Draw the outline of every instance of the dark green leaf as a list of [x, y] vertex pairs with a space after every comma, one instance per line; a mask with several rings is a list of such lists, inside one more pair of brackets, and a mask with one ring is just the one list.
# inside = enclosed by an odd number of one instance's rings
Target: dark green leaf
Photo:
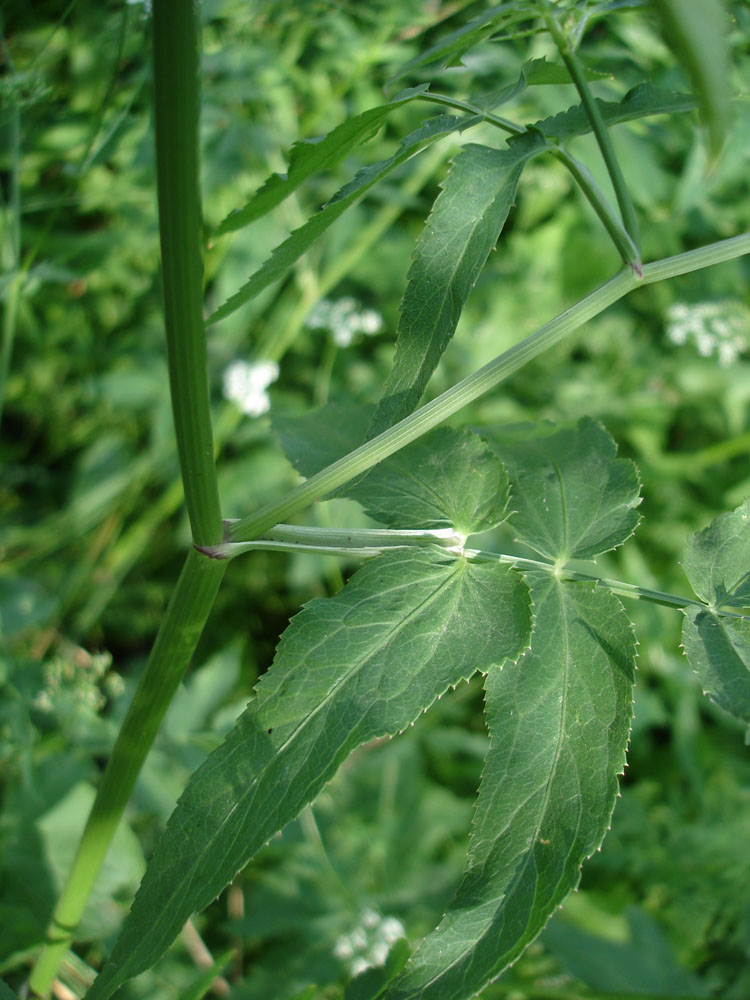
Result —
[[409, 102], [428, 89], [425, 84], [401, 92], [385, 104], [368, 110], [346, 121], [321, 138], [299, 141], [292, 146], [289, 158], [289, 169], [287, 175], [275, 174], [269, 178], [242, 209], [233, 212], [219, 224], [213, 235], [218, 236], [240, 229], [268, 212], [296, 190], [304, 180], [313, 174], [335, 168], [353, 148], [365, 142], [375, 135], [391, 112]]
[[688, 609], [683, 627], [682, 640], [687, 659], [697, 675], [705, 693], [724, 709], [739, 718], [750, 723], [750, 620], [736, 618], [722, 617], [708, 610]]
[[511, 480], [511, 522], [521, 540], [545, 557], [562, 564], [573, 558], [588, 558], [618, 546], [633, 533], [640, 519], [635, 507], [640, 503], [638, 472], [631, 461], [616, 458], [616, 445], [607, 432], [590, 418], [583, 418], [576, 427], [558, 427], [545, 423], [497, 429], [488, 434], [489, 441], [503, 459]]
[[523, 164], [532, 157], [544, 151], [545, 145], [538, 136], [525, 135], [510, 148], [499, 150], [473, 144], [465, 146], [454, 160], [414, 251], [402, 304], [394, 366], [386, 384], [369, 432], [372, 438], [416, 409], [430, 377], [454, 333], [464, 305], [503, 228], [514, 199]]
[[474, 564], [447, 556], [443, 550], [424, 549], [392, 551], [366, 564], [333, 599], [312, 601], [293, 621], [280, 642], [274, 664], [259, 683], [256, 696], [227, 739], [195, 773], [181, 799], [156, 850], [112, 955], [89, 994], [90, 1000], [104, 1000], [124, 981], [153, 964], [176, 936], [187, 917], [210, 902], [268, 839], [311, 802], [350, 752], [369, 739], [401, 731], [451, 685], [518, 655], [529, 640], [530, 612], [527, 587], [518, 574], [496, 563]]
[[329, 403], [319, 409], [302, 413], [288, 413], [272, 411], [272, 426], [288, 459], [299, 473], [308, 478], [365, 442], [369, 425], [374, 411], [374, 406], [370, 404], [345, 404]]
[[750, 499], [734, 511], [721, 514], [703, 531], [691, 536], [687, 545], [684, 568], [696, 595], [708, 605], [707, 609], [687, 609], [683, 630], [683, 644], [688, 661], [697, 674], [705, 692], [724, 709], [746, 721], [750, 721], [750, 620], [723, 616], [716, 613], [722, 610], [740, 610], [750, 608]]
[[632, 713], [635, 641], [629, 621], [617, 598], [589, 584], [563, 584], [547, 574], [529, 574], [536, 617], [531, 647], [518, 663], [490, 670], [486, 683], [486, 705], [491, 741], [479, 793], [466, 872], [455, 898], [436, 931], [427, 937], [385, 996], [389, 1000], [469, 1000], [522, 953], [579, 880], [580, 864], [598, 848], [609, 825], [617, 791], [617, 777], [623, 770]]
[[274, 250], [268, 259], [235, 294], [208, 318], [207, 325], [215, 323], [231, 314], [254, 297], [267, 286], [282, 277], [295, 262], [329, 227], [352, 204], [379, 181], [399, 165], [436, 140], [456, 131], [460, 131], [481, 121], [479, 116], [461, 117], [441, 115], [429, 120], [403, 140], [398, 150], [392, 157], [364, 168], [328, 202], [326, 206], [292, 234]]
[[454, 528], [465, 535], [490, 529], [504, 518], [508, 497], [508, 482], [502, 463], [474, 433], [441, 427], [401, 450], [377, 466], [354, 486], [344, 490], [346, 495], [359, 501], [370, 517], [394, 528]]
[[519, 2], [512, 2], [501, 4], [486, 11], [482, 15], [443, 37], [438, 43], [426, 49], [399, 69], [392, 79], [396, 80], [422, 67], [438, 64], [442, 67], [457, 65], [464, 54], [479, 43], [495, 34], [502, 29], [534, 14], [528, 0]]
[[[643, 83], [636, 86], [627, 93], [620, 102], [596, 101], [605, 124], [609, 126], [658, 114], [671, 114], [693, 110], [696, 103], [691, 96], [664, 90], [647, 83]], [[587, 114], [581, 105], [576, 105], [565, 111], [535, 123], [532, 128], [540, 131], [547, 138], [560, 142], [591, 131], [591, 124]]]
[[750, 499], [734, 511], [725, 513], [716, 518], [704, 531], [692, 535], [688, 541], [683, 565], [691, 585], [697, 596], [713, 609], [735, 609], [750, 608]]
[[730, 87], [731, 71], [727, 41], [728, 17], [721, 0], [691, 0], [687, 3], [682, 0], [654, 0], [663, 24], [665, 41], [682, 63], [692, 80], [708, 130], [711, 153], [715, 156], [720, 152], [729, 126], [731, 93]]
[[[473, 105], [487, 111], [491, 110], [521, 93], [529, 86], [540, 85], [549, 85], [572, 84], [572, 80], [566, 67], [562, 64], [550, 63], [545, 56], [529, 60], [523, 64], [517, 80], [497, 90], [479, 97], [472, 101]], [[605, 78], [609, 78], [610, 74], [598, 72], [592, 69], [585, 69], [586, 79], [593, 80]]]

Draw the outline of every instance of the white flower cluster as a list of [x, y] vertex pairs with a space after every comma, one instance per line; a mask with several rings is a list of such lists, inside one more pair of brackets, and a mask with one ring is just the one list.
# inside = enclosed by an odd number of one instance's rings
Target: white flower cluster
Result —
[[706, 302], [690, 304], [676, 303], [670, 306], [667, 315], [667, 336], [672, 343], [682, 345], [692, 338], [700, 355], [708, 357], [716, 352], [720, 366], [727, 367], [748, 347], [747, 331], [750, 315], [738, 302], [725, 301], [721, 302]]
[[391, 945], [405, 935], [404, 927], [396, 917], [381, 917], [373, 908], [366, 908], [360, 915], [358, 926], [351, 932], [339, 937], [334, 947], [334, 955], [347, 965], [350, 975], [356, 976], [368, 968], [384, 965]]
[[250, 363], [242, 360], [235, 360], [223, 372], [223, 393], [225, 398], [234, 402], [243, 413], [249, 416], [258, 416], [270, 410], [270, 398], [266, 388], [278, 378], [280, 368], [276, 362], [268, 360], [261, 360]]
[[305, 325], [310, 329], [327, 329], [331, 331], [335, 343], [340, 347], [347, 347], [353, 342], [357, 334], [374, 335], [381, 329], [383, 321], [382, 316], [375, 310], [361, 308], [361, 304], [351, 297], [345, 297], [334, 301], [325, 298], [318, 301], [308, 316]]

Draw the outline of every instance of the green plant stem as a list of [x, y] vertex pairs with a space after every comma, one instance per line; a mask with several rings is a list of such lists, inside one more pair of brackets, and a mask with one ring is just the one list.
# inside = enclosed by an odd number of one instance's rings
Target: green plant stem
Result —
[[225, 562], [209, 560], [191, 549], [175, 588], [150, 656], [120, 730], [85, 828], [66, 884], [55, 909], [45, 945], [30, 979], [30, 988], [41, 997], [47, 997], [60, 963], [70, 945], [110, 843], [123, 814], [139, 773], [166, 711], [187, 667], [212, 606], [225, 570]]
[[513, 135], [521, 135], [527, 132], [525, 128], [510, 120], [480, 108], [468, 102], [445, 95], [429, 91], [418, 96], [418, 100], [434, 103], [455, 109], [467, 112], [473, 115], [480, 115], [483, 120]]
[[577, 90], [584, 108], [588, 116], [613, 186], [625, 228], [629, 234], [636, 249], [640, 246], [639, 226], [631, 196], [623, 175], [607, 128], [589, 86], [582, 67], [575, 52], [571, 47], [554, 14], [545, 5], [542, 9], [545, 22], [552, 36]]
[[465, 406], [494, 388], [503, 380], [638, 286], [677, 276], [750, 253], [750, 232], [647, 265], [640, 280], [631, 269], [623, 269], [584, 298], [483, 367], [401, 421], [311, 477], [280, 500], [268, 504], [232, 525], [225, 540], [235, 542], [255, 539], [275, 525], [359, 475], [433, 428]]
[[612, 239], [624, 263], [633, 269], [638, 276], [642, 276], [642, 266], [639, 252], [630, 235], [614, 209], [597, 184], [587, 167], [562, 147], [558, 147], [553, 150], [553, 155], [565, 165], [576, 181]]
[[155, 0], [153, 9], [154, 95], [157, 177], [169, 377], [176, 436], [187, 509], [195, 544], [212, 544], [221, 540], [221, 522], [210, 413], [206, 342], [202, 319], [203, 280], [198, 136], [199, 72], [197, 16], [193, 0]]

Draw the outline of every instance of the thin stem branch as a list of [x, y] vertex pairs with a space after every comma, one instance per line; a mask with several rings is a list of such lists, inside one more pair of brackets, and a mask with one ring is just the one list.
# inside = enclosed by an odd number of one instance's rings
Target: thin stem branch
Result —
[[[700, 600], [640, 586], [557, 565], [553, 563], [519, 556], [464, 547], [464, 537], [451, 529], [423, 530], [354, 529], [326, 529], [278, 524], [263, 537], [249, 542], [227, 543], [201, 550], [216, 559], [232, 559], [244, 553], [257, 550], [297, 552], [331, 555], [340, 557], [373, 558], [383, 554], [387, 549], [431, 545], [437, 545], [471, 560], [504, 563], [522, 570], [537, 570], [553, 574], [563, 580], [593, 583], [612, 592], [630, 599], [643, 600], [674, 608], [696, 607], [706, 609], [707, 605]], [[716, 613], [721, 616], [746, 619], [750, 616], [720, 608]]]
[[585, 110], [588, 116], [613, 186], [625, 227], [637, 249], [640, 245], [639, 226], [631, 196], [620, 167], [610, 136], [576, 53], [570, 45], [555, 16], [547, 7], [546, 2], [542, 8], [543, 17], [578, 92]]
[[241, 519], [230, 528], [228, 541], [236, 542], [252, 540], [362, 473], [441, 423], [466, 405], [490, 391], [525, 364], [578, 328], [638, 286], [677, 276], [750, 253], [750, 232], [647, 265], [640, 280], [631, 269], [623, 269], [587, 296], [477, 371], [393, 426], [311, 477], [280, 500], [269, 503], [253, 514]]

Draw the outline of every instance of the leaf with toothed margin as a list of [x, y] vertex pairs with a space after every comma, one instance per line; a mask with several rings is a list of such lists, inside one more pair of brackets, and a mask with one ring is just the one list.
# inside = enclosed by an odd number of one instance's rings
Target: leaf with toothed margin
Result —
[[531, 616], [528, 589], [520, 575], [499, 563], [474, 564], [433, 547], [391, 551], [367, 563], [334, 598], [313, 600], [291, 623], [280, 642], [273, 665], [258, 684], [256, 696], [225, 741], [194, 774], [180, 800], [155, 851], [115, 948], [89, 993], [88, 1000], [104, 1000], [127, 979], [152, 965], [170, 944], [191, 913], [209, 904], [266, 841], [290, 821], [317, 795], [351, 751], [368, 740], [403, 730], [449, 687], [518, 655], [528, 645]]
[[635, 508], [640, 502], [640, 481], [635, 465], [629, 460], [617, 458], [615, 442], [601, 425], [585, 417], [574, 426], [556, 426], [546, 422], [534, 425], [517, 425], [482, 432], [503, 460], [511, 481], [511, 523], [521, 540], [543, 556], [563, 564], [571, 558], [588, 558], [618, 546], [633, 533], [640, 519]]
[[284, 175], [276, 173], [270, 176], [242, 209], [234, 211], [221, 222], [214, 232], [215, 237], [240, 229], [266, 214], [293, 193], [307, 178], [316, 173], [332, 169], [342, 162], [352, 149], [366, 142], [377, 133], [391, 112], [423, 94], [429, 88], [427, 83], [400, 92], [384, 104], [367, 110], [345, 121], [323, 137], [314, 140], [308, 139], [296, 142], [290, 151], [288, 172]]
[[491, 740], [479, 791], [466, 871], [454, 900], [437, 929], [422, 942], [403, 971], [383, 994], [383, 1000], [468, 1000], [516, 960], [579, 881], [582, 862], [599, 847], [608, 829], [623, 768], [631, 723], [636, 645], [630, 622], [617, 597], [590, 584], [564, 583], [545, 573], [529, 573], [536, 618], [530, 647], [518, 662], [489, 672], [486, 681], [486, 709]]
[[210, 315], [206, 322], [207, 326], [227, 317], [253, 298], [269, 285], [283, 277], [289, 269], [344, 212], [353, 203], [398, 166], [438, 139], [477, 124], [481, 121], [481, 115], [463, 116], [440, 115], [426, 121], [416, 130], [403, 139], [397, 151], [389, 158], [362, 169], [316, 214], [300, 227], [292, 232], [286, 240], [273, 250], [270, 256], [236, 293]]
[[341, 491], [347, 496], [359, 501], [369, 516], [392, 528], [420, 528], [429, 529], [452, 528], [465, 535], [487, 530], [499, 524], [504, 519], [508, 498], [508, 481], [502, 462], [481, 440], [479, 436], [468, 430], [441, 428], [429, 433], [383, 461], [355, 484]]
[[368, 433], [371, 438], [401, 420], [416, 408], [430, 377], [453, 336], [465, 303], [502, 231], [515, 198], [518, 183], [524, 164], [548, 148], [540, 134], [523, 135], [509, 147], [499, 150], [475, 144], [465, 145], [454, 159], [414, 250], [401, 306], [394, 363]]
[[438, 64], [443, 67], [459, 65], [463, 55], [479, 43], [519, 21], [529, 17], [529, 5], [527, 0], [520, 0], [520, 2], [506, 2], [485, 11], [476, 18], [444, 36], [435, 44], [427, 48], [400, 68], [389, 81], [392, 82], [423, 67]]
[[694, 535], [689, 539], [683, 566], [696, 595], [709, 606], [704, 609], [688, 607], [683, 628], [683, 644], [688, 661], [697, 674], [705, 692], [721, 707], [744, 721], [750, 722], [750, 619], [720, 615], [721, 610], [750, 613], [750, 499], [734, 511], [721, 514], [705, 530]]

